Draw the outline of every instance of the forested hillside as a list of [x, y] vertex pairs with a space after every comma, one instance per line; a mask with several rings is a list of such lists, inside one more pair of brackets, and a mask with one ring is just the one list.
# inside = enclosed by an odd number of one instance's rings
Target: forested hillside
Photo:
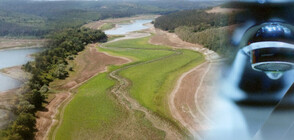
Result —
[[183, 11], [174, 13], [164, 16], [162, 16], [156, 19], [155, 23], [155, 27], [158, 28], [169, 31], [174, 31], [176, 27], [182, 26], [186, 26], [193, 27], [192, 31], [196, 32], [204, 30], [208, 28], [215, 27], [220, 27], [230, 25], [235, 23], [236, 21], [231, 17], [234, 17], [234, 13], [229, 15], [225, 14], [221, 14], [209, 13], [205, 12], [205, 10], [185, 10], [187, 11]]
[[166, 14], [177, 11], [187, 9], [195, 9], [204, 8], [218, 4], [218, 2], [210, 2], [168, 1], [136, 1], [128, 2], [124, 1], [120, 2], [110, 1], [49, 1], [16, 1], [0, 0], [0, 36], [27, 36], [42, 37], [52, 31], [70, 27], [78, 27], [89, 22], [107, 18], [111, 18], [126, 17], [139, 14]]
[[186, 10], [162, 16], [156, 19], [154, 25], [158, 28], [171, 32], [175, 32], [180, 38], [188, 42], [197, 43], [203, 45], [207, 48], [212, 50], [222, 55], [225, 55], [230, 52], [233, 48], [230, 44], [230, 40], [228, 36], [230, 31], [230, 27], [234, 27], [230, 25], [241, 23], [235, 18], [237, 14], [242, 14], [242, 12], [232, 12], [224, 14], [225, 13], [210, 13], [206, 12], [207, 9], [204, 10]]
[[212, 27], [203, 31], [197, 32], [193, 32], [193, 27], [183, 26], [177, 27], [175, 31], [178, 36], [185, 41], [197, 44], [200, 44], [211, 50], [213, 50], [218, 53], [222, 55], [225, 55], [232, 52], [231, 51], [235, 48], [234, 47], [230, 45], [230, 38], [228, 37], [229, 35], [230, 28], [229, 26], [216, 28], [218, 27]]

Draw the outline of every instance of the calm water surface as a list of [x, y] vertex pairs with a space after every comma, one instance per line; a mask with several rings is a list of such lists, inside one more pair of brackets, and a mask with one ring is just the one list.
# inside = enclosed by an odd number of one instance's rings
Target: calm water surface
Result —
[[137, 31], [149, 28], [146, 26], [144, 26], [144, 24], [152, 22], [152, 20], [150, 19], [146, 19], [144, 20], [136, 20], [133, 22], [129, 24], [119, 24], [118, 28], [110, 29], [111, 30], [106, 30], [105, 33], [109, 35], [122, 35], [126, 34], [130, 32]]
[[[44, 48], [28, 48], [26, 49], [18, 49], [4, 50], [0, 50], [0, 69], [16, 66], [22, 65], [28, 62], [28, 61], [32, 61], [33, 59], [30, 55], [37, 52], [39, 52]], [[19, 81], [4, 75], [0, 73], [0, 92], [3, 91], [5, 91], [19, 87], [19, 86], [23, 83]]]

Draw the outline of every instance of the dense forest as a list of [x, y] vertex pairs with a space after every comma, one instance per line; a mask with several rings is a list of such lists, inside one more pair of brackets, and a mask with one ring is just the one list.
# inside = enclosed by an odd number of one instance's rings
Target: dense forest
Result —
[[231, 31], [229, 27], [233, 27], [232, 25], [240, 23], [240, 21], [235, 18], [238, 15], [243, 13], [241, 12], [234, 12], [223, 14], [225, 13], [207, 13], [206, 10], [186, 10], [177, 12], [162, 16], [156, 19], [154, 25], [158, 28], [171, 32], [175, 32], [180, 38], [186, 41], [193, 43], [197, 43], [222, 55], [226, 55], [232, 51], [233, 47], [231, 46], [230, 41], [228, 36]]
[[197, 44], [200, 44], [207, 48], [211, 50], [213, 50], [219, 54], [223, 55], [227, 55], [229, 53], [233, 53], [230, 51], [234, 50], [235, 47], [231, 46], [233, 45], [230, 45], [229, 33], [230, 29], [229, 27], [220, 27], [218, 28], [214, 27], [204, 30], [205, 31], [195, 32], [193, 31], [193, 27], [183, 26], [177, 27], [175, 31], [178, 36], [185, 41]]
[[39, 2], [41, 1], [18, 1], [0, 0], [0, 36], [30, 36], [43, 38], [49, 32], [71, 27], [78, 27], [86, 23], [103, 19], [108, 18], [128, 17], [129, 16], [141, 14], [166, 14], [180, 10], [191, 9], [200, 9], [219, 4], [221, 2], [202, 2], [180, 1], [131, 1], [129, 2], [125, 1], [121, 2], [109, 1], [48, 1]]
[[208, 28], [215, 27], [221, 27], [230, 25], [236, 23], [236, 22], [233, 17], [234, 17], [234, 13], [230, 14], [231, 15], [226, 14], [222, 14], [208, 13], [204, 11], [206, 10], [187, 10], [183, 11], [169, 14], [165, 16], [162, 16], [156, 19], [155, 24], [154, 24], [156, 28], [158, 28], [169, 31], [174, 31], [176, 27], [182, 26], [186, 26], [193, 27], [193, 31], [196, 32], [204, 30]]
[[50, 82], [57, 78], [62, 80], [68, 76], [68, 71], [72, 70], [72, 68], [67, 66], [68, 64], [67, 60], [72, 60], [76, 54], [84, 49], [86, 45], [93, 42], [97, 42], [106, 41], [107, 37], [104, 33], [99, 30], [84, 29], [77, 28], [73, 29], [67, 29], [53, 33], [49, 37], [50, 40], [47, 45], [48, 49], [35, 56], [35, 62], [30, 62], [23, 66], [25, 70], [31, 73], [32, 77], [29, 82], [27, 91], [23, 95], [19, 102], [14, 111], [17, 116], [16, 120], [9, 125], [7, 129], [1, 131], [0, 136], [1, 139], [16, 140], [28, 140], [33, 139], [35, 130], [35, 112], [42, 109], [42, 104], [46, 98], [46, 94], [49, 89], [48, 87]]

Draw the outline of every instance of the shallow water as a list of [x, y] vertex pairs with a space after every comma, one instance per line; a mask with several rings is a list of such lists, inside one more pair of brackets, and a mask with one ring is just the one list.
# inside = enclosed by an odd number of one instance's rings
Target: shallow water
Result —
[[144, 24], [152, 22], [152, 20], [150, 19], [146, 19], [144, 20], [136, 20], [133, 22], [129, 24], [118, 24], [118, 28], [114, 28], [109, 30], [106, 30], [105, 33], [109, 35], [124, 35], [130, 32], [137, 31], [149, 28], [146, 26], [144, 26]]
[[[43, 49], [41, 48], [29, 48], [25, 49], [14, 49], [4, 50], [0, 50], [0, 69], [16, 66], [22, 65], [28, 62], [34, 60], [32, 59], [34, 58], [29, 56], [34, 53], [39, 52]], [[3, 91], [5, 91], [19, 87], [22, 83], [22, 82], [9, 77], [0, 73], [0, 92]]]

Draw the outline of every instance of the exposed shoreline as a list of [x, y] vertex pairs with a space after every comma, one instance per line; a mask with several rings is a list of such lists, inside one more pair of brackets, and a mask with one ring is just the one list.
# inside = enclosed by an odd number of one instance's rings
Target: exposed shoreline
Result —
[[[8, 67], [0, 69], [0, 74], [11, 78], [18, 81], [22, 82], [23, 84], [22, 84], [18, 87], [11, 89], [3, 91], [0, 91], [0, 95], [3, 94], [7, 93], [11, 93], [23, 87], [23, 85], [29, 78], [30, 74], [21, 69], [22, 65], [19, 65], [17, 66]], [[45, 48], [45, 46], [43, 45], [36, 45], [32, 46], [28, 46], [18, 47], [12, 46], [14, 47], [9, 47], [1, 48], [0, 46], [0, 53], [1, 51], [14, 50], [24, 49], [41, 48]]]
[[29, 73], [25, 72], [21, 67], [23, 66], [14, 66], [12, 67], [11, 67], [0, 69], [0, 74], [4, 75], [19, 81], [23, 82], [27, 81], [29, 77]]
[[[0, 74], [4, 75], [19, 81], [24, 82], [28, 79], [28, 73], [27, 73], [23, 70], [22, 70], [21, 66], [23, 65], [18, 65], [16, 66], [8, 67], [0, 69]], [[21, 46], [23, 47], [18, 46], [4, 47], [0, 48], [0, 52], [2, 51], [15, 50], [26, 49], [41, 48], [45, 48], [47, 47], [43, 44], [37, 44], [39, 45], [25, 46]], [[0, 93], [2, 92], [1, 90]], [[30, 57], [29, 55], [28, 57]]]
[[45, 39], [33, 39], [17, 38], [1, 37], [0, 38], [0, 50], [4, 50], [14, 48], [27, 48], [33, 46], [44, 46], [44, 44], [45, 44], [47, 40]]
[[154, 18], [154, 19], [160, 16], [161, 15], [136, 15], [136, 16], [120, 18], [111, 18], [97, 21], [91, 22], [82, 26], [83, 27], [94, 29], [100, 29], [104, 24], [111, 23], [115, 24], [115, 27], [114, 28], [110, 28], [113, 29], [118, 28], [118, 24], [121, 24], [125, 22], [127, 23], [131, 23], [135, 21], [136, 20], [145, 19]]
[[45, 48], [45, 45], [35, 45], [31, 46], [22, 46], [24, 47], [14, 46], [10, 47], [0, 48], [0, 51], [12, 50], [25, 49], [40, 48]]

